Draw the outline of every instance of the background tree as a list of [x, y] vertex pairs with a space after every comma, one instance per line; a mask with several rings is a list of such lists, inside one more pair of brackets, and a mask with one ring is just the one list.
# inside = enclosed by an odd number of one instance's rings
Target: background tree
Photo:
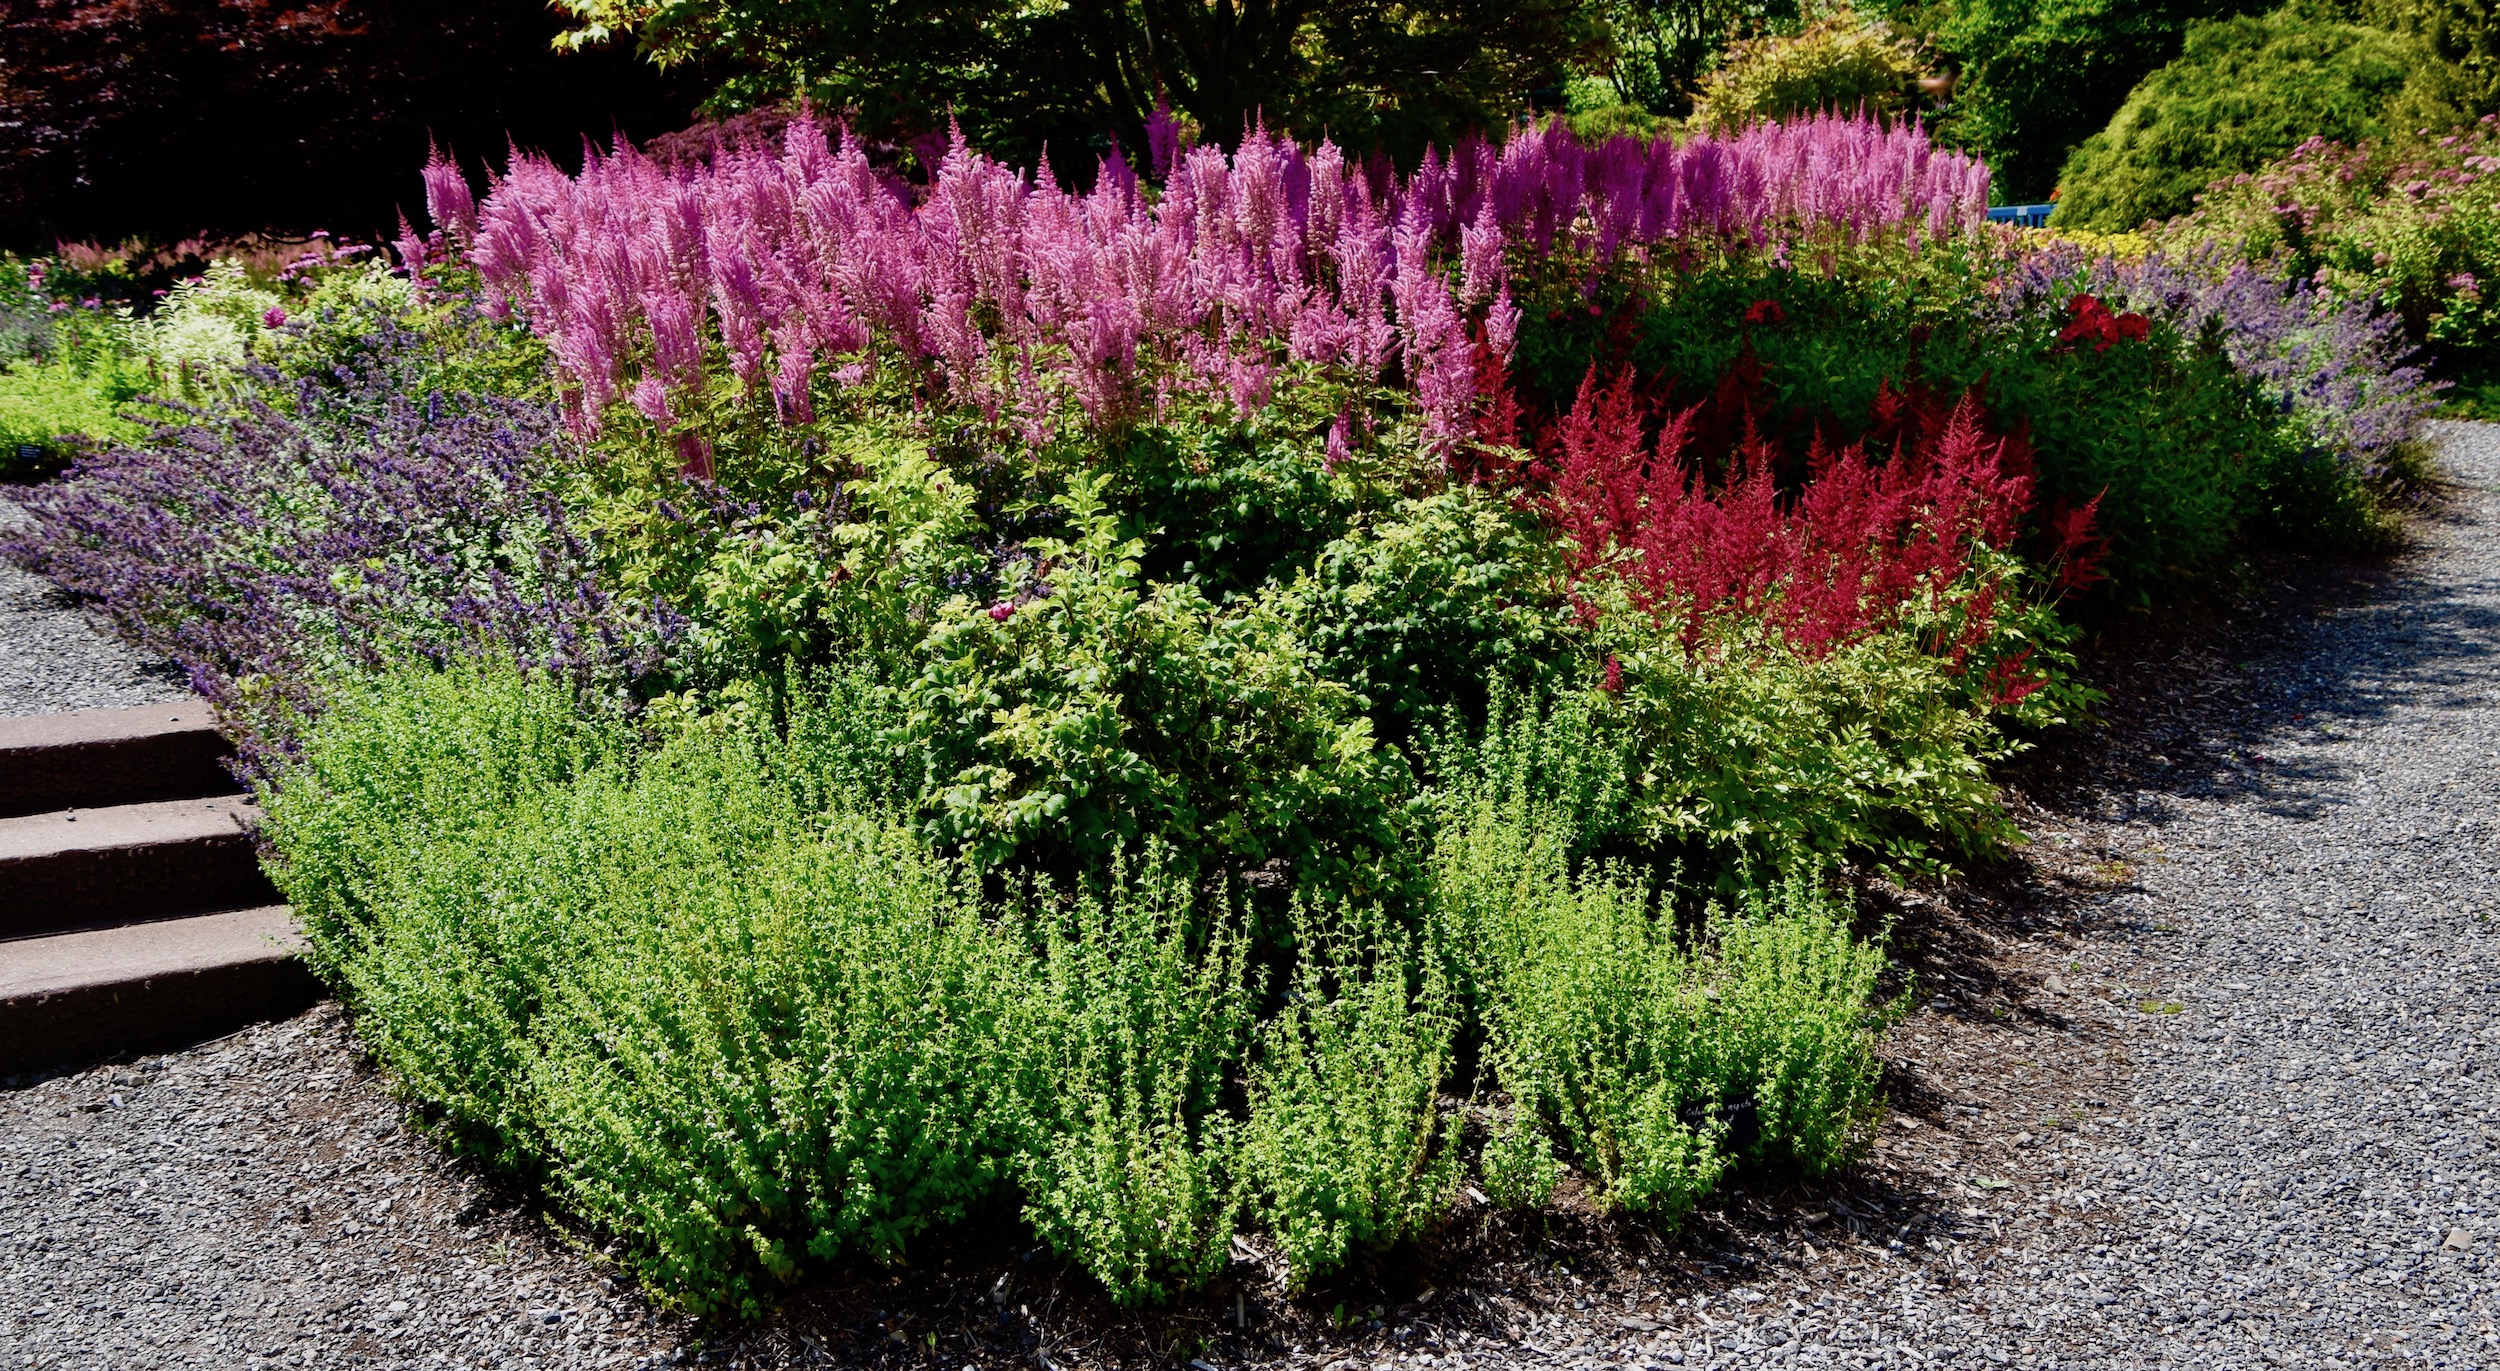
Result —
[[1716, 67], [1701, 78], [1691, 112], [1696, 125], [1724, 131], [1758, 120], [1788, 118], [1828, 111], [1850, 113], [1860, 110], [1890, 118], [1909, 106], [1923, 66], [1922, 54], [1883, 21], [1843, 8], [1831, 11], [1795, 34], [1776, 34], [1732, 43]]
[[1939, 132], [1986, 158], [2005, 199], [2018, 202], [2046, 199], [2070, 150], [2104, 127], [2140, 80], [2179, 55], [2188, 25], [2198, 20], [2267, 9], [2271, 0], [1947, 0], [1943, 4], [1899, 7], [1895, 22], [1930, 37], [1938, 52], [1960, 71], [1960, 83]]
[[621, 52], [578, 59], [550, 50], [561, 23], [533, 0], [434, 0], [426, 5], [360, 0], [7, 0], [0, 4], [0, 243], [48, 250], [54, 237], [175, 238], [196, 233], [379, 232], [394, 226], [398, 205], [412, 205], [430, 136], [471, 156], [501, 152], [507, 140], [569, 152], [584, 135], [646, 137], [684, 123], [693, 102], [692, 82], [653, 71]]
[[1657, 115], [1681, 116], [1691, 111], [1693, 88], [1730, 43], [1762, 29], [1794, 23], [1800, 17], [1797, 0], [1610, 0], [1602, 9], [1618, 50], [1608, 72], [1620, 97]]
[[923, 134], [953, 115], [978, 144], [1014, 159], [1048, 146], [1061, 155], [1118, 141], [1134, 153], [1145, 146], [1145, 121], [1162, 98], [1225, 143], [1254, 117], [1296, 133], [1404, 152], [1513, 115], [1531, 90], [1604, 53], [1605, 25], [1578, 0], [1089, 0], [1040, 5], [987, 0], [558, 0], [579, 22], [569, 41], [585, 47], [630, 35], [662, 67], [711, 63], [722, 77], [708, 108], [720, 115], [803, 96], [826, 108], [853, 110], [872, 133]]

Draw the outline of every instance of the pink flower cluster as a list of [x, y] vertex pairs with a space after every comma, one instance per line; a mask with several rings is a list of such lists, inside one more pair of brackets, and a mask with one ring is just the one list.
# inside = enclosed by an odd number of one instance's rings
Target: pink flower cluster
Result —
[[[1508, 357], [1518, 322], [1507, 271], [1523, 251], [1544, 257], [1565, 237], [1604, 260], [1666, 244], [1787, 241], [1811, 231], [1945, 235], [1982, 219], [1987, 175], [1979, 162], [1934, 150], [1916, 127], [1827, 118], [1716, 139], [1582, 145], [1560, 126], [1521, 129], [1500, 149], [1474, 139], [1401, 179], [1323, 142], [1311, 149], [1256, 129], [1231, 154], [1159, 138], [1160, 194], [1143, 186], [1116, 152], [1084, 193], [1009, 168], [956, 142], [921, 192], [874, 166], [847, 132], [837, 146], [812, 119], [793, 120], [780, 146], [726, 146], [699, 164], [670, 166], [623, 145], [569, 176], [543, 157], [517, 156], [480, 206], [455, 168], [437, 158], [424, 177], [434, 222], [471, 259], [501, 307], [519, 309], [575, 384], [575, 421], [587, 431], [620, 397], [662, 428], [682, 430], [712, 368], [725, 365], [749, 397], [768, 393], [785, 421], [805, 421], [820, 377], [857, 385], [883, 364], [906, 367], [925, 393], [1013, 422], [1033, 441], [1046, 440], [1069, 398], [1097, 425], [1156, 411], [1178, 392], [1224, 395], [1246, 416], [1266, 403], [1281, 367], [1313, 364], [1362, 384], [1391, 381], [1410, 389], [1430, 442], [1443, 449], [1472, 430], [1482, 367]], [[430, 249], [410, 234], [401, 249], [417, 265]]]

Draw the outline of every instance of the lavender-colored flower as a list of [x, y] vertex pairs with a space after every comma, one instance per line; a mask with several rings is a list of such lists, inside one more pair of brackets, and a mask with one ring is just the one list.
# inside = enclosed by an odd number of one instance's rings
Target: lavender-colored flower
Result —
[[651, 665], [674, 616], [625, 611], [598, 587], [593, 550], [571, 530], [549, 469], [566, 438], [549, 406], [474, 395], [405, 392], [416, 336], [389, 326], [354, 349], [362, 368], [291, 384], [271, 372], [257, 373], [259, 395], [213, 411], [168, 404], [150, 441], [81, 458], [65, 477], [23, 497], [35, 524], [0, 552], [105, 608], [131, 637], [182, 665], [193, 683], [241, 733], [240, 766], [262, 776], [289, 753], [303, 720], [318, 707], [325, 673], [484, 648], [590, 683], [619, 684]]
[[2002, 272], [1988, 317], [2001, 324], [2050, 317], [2080, 293], [2166, 321], [2187, 337], [2214, 329], [2233, 365], [2296, 421], [2314, 446], [2375, 475], [2436, 406], [2438, 387], [2414, 359], [2399, 318], [2368, 296], [2338, 302], [2310, 282], [2285, 280], [2263, 268], [2213, 252], [2182, 258], [2155, 253], [2134, 261], [2091, 254], [2070, 243], [2058, 242], [2017, 255]]

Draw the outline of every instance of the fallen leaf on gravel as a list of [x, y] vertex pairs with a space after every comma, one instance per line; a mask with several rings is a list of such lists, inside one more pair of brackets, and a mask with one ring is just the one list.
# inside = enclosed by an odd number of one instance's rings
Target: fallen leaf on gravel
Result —
[[1970, 1180], [1969, 1184], [1984, 1191], [1991, 1191], [2005, 1189], [2010, 1187], [2011, 1182], [2002, 1178], [1988, 1177], [1978, 1177]]

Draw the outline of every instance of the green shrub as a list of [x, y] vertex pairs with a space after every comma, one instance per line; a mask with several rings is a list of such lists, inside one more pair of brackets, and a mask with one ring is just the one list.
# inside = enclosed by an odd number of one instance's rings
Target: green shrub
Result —
[[1438, 1091], [1451, 1069], [1458, 1017], [1443, 971], [1429, 959], [1419, 962], [1411, 939], [1373, 913], [1326, 926], [1307, 919], [1296, 939], [1296, 963], [1284, 1006], [1259, 1033], [1261, 1051], [1248, 1079], [1248, 1116], [1242, 1132], [1241, 1165], [1259, 1223], [1277, 1239], [1296, 1287], [1339, 1267], [1359, 1248], [1383, 1246], [1424, 1231], [1448, 1213], [1460, 1177], [1459, 1115], [1441, 1116]]
[[269, 799], [276, 876], [311, 938], [316, 964], [343, 986], [377, 1055], [403, 1086], [441, 1112], [454, 1137], [498, 1163], [545, 1176], [573, 1209], [626, 1238], [643, 1274], [694, 1309], [756, 1309], [755, 1273], [788, 1279], [801, 1255], [898, 1254], [909, 1237], [995, 1190], [1013, 1146], [1014, 1060], [1001, 1056], [1031, 965], [1018, 944], [995, 933], [958, 882], [902, 829], [854, 809], [806, 810], [783, 778], [797, 771], [770, 738], [722, 719], [640, 759], [630, 733], [581, 719], [570, 690], [505, 671], [467, 666], [345, 686], [309, 741], [307, 759]]
[[2178, 56], [2187, 26], [2198, 20], [2269, 9], [2277, 0], [1951, 0], [1940, 6], [1901, 5], [1902, 22], [1935, 13], [1934, 43], [1961, 69], [1961, 79], [1940, 123], [1943, 136], [1983, 155], [1994, 173], [1993, 190], [2009, 204], [2047, 200], [2072, 149], [2105, 127], [2141, 79]]
[[1193, 585], [1210, 601], [1221, 604], [1291, 576], [1348, 526], [1367, 490], [1365, 482], [1330, 469], [1323, 444], [1307, 436], [1316, 424], [1296, 425], [1292, 415], [1271, 411], [1244, 425], [1230, 415], [1185, 414], [1176, 421], [1141, 428], [1105, 453], [1115, 477], [1105, 492], [1106, 503], [1123, 515], [1127, 528], [1149, 536], [1140, 569], [1149, 582]]
[[2116, 231], [2186, 212], [2204, 186], [2227, 175], [2252, 172], [2312, 136], [2347, 141], [2383, 135], [2393, 128], [2452, 124], [2462, 115], [2452, 101], [2452, 71], [2420, 45], [2384, 31], [2317, 20], [2288, 9], [2263, 18], [2244, 17], [2199, 24], [2188, 31], [2180, 57], [2143, 80], [2103, 130], [2077, 147], [2060, 174], [2060, 201], [2055, 217], [2060, 226]]
[[1063, 501], [1069, 538], [1032, 540], [1032, 550], [1051, 564], [1047, 595], [988, 606], [957, 599], [942, 607], [923, 644], [908, 730], [927, 747], [932, 836], [987, 868], [1013, 860], [1079, 870], [1150, 837], [1170, 844], [1197, 867], [1243, 872], [1273, 863], [1296, 884], [1377, 899], [1394, 880], [1395, 815], [1409, 782], [1396, 758], [1378, 750], [1349, 690], [1320, 678], [1288, 621], [1264, 599], [1218, 609], [1191, 584], [1145, 584], [1139, 570], [1143, 541], [1121, 536], [1121, 518], [1102, 503], [1099, 475], [1075, 480]]
[[1782, 1163], [1809, 1175], [1821, 1175], [1849, 1161], [1866, 1144], [1880, 1115], [1882, 1064], [1873, 1047], [1882, 1016], [1875, 1009], [1884, 960], [1880, 943], [1862, 942], [1850, 935], [1847, 912], [1830, 891], [1795, 873], [1744, 892], [1734, 912], [1708, 922], [1716, 964], [1702, 1072], [1716, 1101], [1749, 1101], [1753, 1107], [1751, 1158]]
[[2486, 115], [2500, 110], [2500, 11], [2482, 0], [2366, 0], [2357, 9], [2372, 24], [2422, 40], [2439, 57], [2458, 66], [2464, 79], [2462, 97], [2475, 115]]
[[[1596, 8], [1611, 29], [1616, 50], [1604, 76], [1574, 82], [1569, 116], [1575, 132], [1582, 132], [1583, 111], [1620, 110], [1609, 123], [1632, 123], [1644, 115], [1682, 115], [1690, 112], [1692, 88], [1732, 40], [1773, 23], [1794, 22], [1799, 6], [1786, 0], [1607, 0]], [[1577, 88], [1583, 83], [1601, 88], [1613, 99], [1584, 98]], [[1637, 127], [1627, 131], [1647, 132], [1651, 129]]]
[[1544, 530], [1526, 513], [1478, 486], [1456, 485], [1434, 494], [1409, 500], [1356, 527], [1324, 548], [1279, 604], [1314, 655], [1316, 673], [1353, 691], [1385, 740], [1401, 743], [1447, 708], [1478, 719], [1495, 682], [1536, 680], [1551, 672], [1569, 649], [1568, 611], [1553, 590], [1559, 576], [1558, 558]]
[[1715, 855], [1742, 854], [1785, 864], [1819, 853], [1861, 852], [1908, 870], [1929, 869], [1958, 855], [1988, 855], [2016, 838], [1987, 768], [2017, 749], [1991, 720], [1992, 707], [1973, 698], [1975, 682], [1921, 648], [1927, 632], [1914, 628], [1880, 635], [1815, 660], [1768, 642], [1726, 639], [1710, 653], [1688, 657], [1679, 645], [1636, 629], [1627, 634], [1618, 657], [1623, 675], [1622, 724], [1637, 736], [1643, 770], [1632, 800], [1637, 830], [1653, 840], [1685, 840]]
[[[1442, 1110], [1462, 1036], [1481, 1031], [1494, 1080], [1512, 1100], [1482, 1158], [1485, 1185], [1504, 1204], [1539, 1204], [1554, 1187], [1558, 1136], [1615, 1208], [1672, 1217], [1689, 1209], [1739, 1154], [1816, 1171], [1845, 1158], [1863, 1135], [1874, 1081], [1867, 1039], [1876, 948], [1855, 943], [1811, 883], [1788, 882], [1704, 923], [1688, 947], [1653, 887], [1622, 866], [1573, 867], [1627, 790], [1622, 753], [1585, 749], [1586, 700], [1529, 711], [1497, 698], [1491, 728], [1436, 754], [1457, 768], [1442, 790], [1424, 934], [1373, 906], [1296, 904], [1294, 933], [1263, 940], [1282, 954], [1282, 1003], [1260, 1024], [1255, 919], [1153, 842], [1117, 850], [1073, 896], [1023, 882], [1011, 908], [984, 904], [966, 866], [936, 857], [872, 801], [888, 785], [882, 724], [848, 709], [867, 688], [857, 676], [803, 679], [780, 706], [676, 721], [656, 745], [554, 682], [472, 662], [344, 682], [268, 801], [275, 875], [385, 1068], [467, 1151], [542, 1182], [663, 1294], [692, 1310], [751, 1314], [807, 1264], [854, 1253], [891, 1261], [919, 1234], [1011, 1191], [1036, 1235], [1126, 1302], [1162, 1299], [1220, 1273], [1244, 1215], [1275, 1238], [1298, 1285], [1435, 1225], [1451, 1206], [1462, 1164], [1460, 1115]], [[1740, 1150], [1725, 1121], [1746, 1110], [1761, 1138]]]
[[1863, 17], [1844, 7], [1824, 14], [1797, 33], [1768, 35], [1731, 44], [1717, 67], [1702, 77], [1693, 103], [1692, 122], [1698, 126], [1725, 131], [1759, 120], [1777, 120], [1824, 112], [1895, 116], [1908, 105], [1923, 64], [1915, 46], [1897, 35], [1882, 20]]
[[268, 837], [279, 858], [271, 873], [306, 933], [313, 965], [349, 996], [378, 1058], [416, 1095], [442, 1110], [463, 1143], [507, 1165], [524, 1165], [539, 1150], [523, 1095], [527, 1032], [552, 980], [572, 958], [570, 912], [579, 908], [575, 875], [523, 860], [523, 849], [544, 838], [552, 817], [536, 811], [567, 784], [632, 752], [629, 733], [583, 719], [569, 689], [468, 662], [441, 673], [418, 671], [337, 683], [334, 705], [306, 744], [305, 757], [265, 799]]
[[226, 259], [213, 262], [204, 274], [178, 283], [148, 316], [131, 321], [132, 348], [147, 360], [153, 391], [191, 402], [225, 390], [233, 369], [273, 351], [271, 319], [283, 317], [281, 296], [253, 281], [240, 260]]
[[[1520, 1110], [1555, 1127], [1606, 1207], [1677, 1221], [1713, 1187], [1726, 1161], [1715, 1126], [1694, 1126], [1681, 1112], [1696, 1100], [1694, 1063], [1702, 990], [1676, 943], [1672, 919], [1658, 918], [1651, 891], [1620, 871], [1604, 869], [1575, 880], [1566, 858], [1566, 843], [1539, 807], [1478, 798], [1446, 814], [1434, 854], [1435, 909], [1447, 956], [1465, 966], [1479, 998], [1492, 1074]], [[1533, 1144], [1522, 1147], [1516, 1120], [1492, 1150], [1496, 1189], [1515, 1202], [1532, 1200], [1539, 1186]]]
[[1238, 1077], [1251, 1026], [1245, 931], [1225, 902], [1197, 903], [1159, 845], [1149, 844], [1133, 880], [1124, 855], [1111, 857], [1108, 895], [1089, 895], [1035, 915], [1044, 958], [1028, 992], [1029, 1017], [1020, 1029], [1024, 1090], [1018, 1164], [1027, 1220], [1042, 1239], [1098, 1278], [1121, 1304], [1154, 1299], [1196, 1286], [1224, 1268], [1238, 1211], [1234, 1121], [1220, 1109], [1223, 1086]]
[[[1015, 1087], [999, 1045], [1011, 1035], [1029, 963], [1021, 948], [992, 931], [960, 883], [901, 828], [858, 813], [805, 814], [761, 776], [757, 755], [739, 736], [694, 734], [651, 760], [630, 783], [584, 784], [565, 797], [549, 841], [525, 852], [568, 880], [586, 932], [548, 988], [532, 1032], [530, 1092], [564, 1198], [583, 1216], [634, 1241], [645, 1276], [691, 1304], [758, 1312], [747, 1271], [793, 1279], [803, 1256], [826, 1259], [852, 1251], [890, 1260], [930, 1225], [953, 1221], [1005, 1176]], [[562, 897], [539, 890], [541, 908]]]
[[[1867, 1137], [1879, 1100], [1873, 998], [1882, 953], [1852, 937], [1837, 907], [1811, 881], [1793, 878], [1751, 896], [1739, 913], [1706, 910], [1688, 942], [1656, 889], [1624, 867], [1604, 863], [1572, 871], [1567, 822], [1526, 794], [1493, 785], [1454, 793], [1433, 855], [1436, 925], [1447, 956], [1465, 969], [1480, 997], [1492, 1073], [1519, 1108], [1555, 1128], [1607, 1207], [1675, 1220], [1704, 1197], [1737, 1152], [1823, 1170], [1843, 1160]], [[1494, 1139], [1484, 1160], [1488, 1185], [1514, 1203], [1532, 1202], [1546, 1186], [1536, 1144], [1515, 1117]]]

